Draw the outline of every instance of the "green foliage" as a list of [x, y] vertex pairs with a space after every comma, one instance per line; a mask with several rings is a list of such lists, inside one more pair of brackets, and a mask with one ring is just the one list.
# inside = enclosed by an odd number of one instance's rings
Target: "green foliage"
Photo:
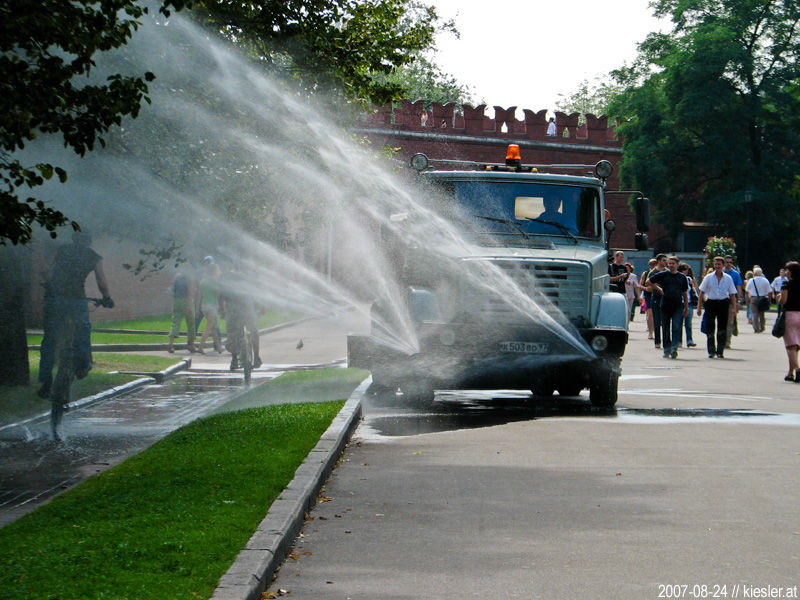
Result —
[[232, 3], [215, 0], [198, 0], [194, 13], [197, 18], [237, 44], [246, 48], [270, 70], [285, 75], [301, 87], [306, 94], [327, 93], [347, 101], [360, 99], [380, 105], [403, 96], [403, 84], [384, 76], [405, 65], [412, 63], [421, 52], [433, 47], [435, 34], [442, 29], [455, 30], [452, 22], [441, 22], [435, 9], [416, 0], [294, 0], [266, 3], [254, 0]]
[[421, 99], [426, 101], [425, 109], [430, 109], [430, 102], [436, 102], [444, 104], [454, 102], [459, 106], [465, 104], [475, 105], [475, 99], [469, 87], [461, 84], [453, 77], [445, 73], [430, 60], [424, 57], [420, 57], [412, 63], [398, 67], [391, 74], [375, 78], [396, 84], [403, 89], [403, 98], [413, 101]]
[[[73, 1], [44, 0], [37, 2], [22, 0], [5, 0], [0, 13], [0, 79], [4, 87], [0, 98], [0, 243], [26, 244], [31, 238], [33, 224], [37, 223], [56, 237], [56, 229], [66, 224], [79, 228], [67, 216], [33, 197], [20, 197], [21, 188], [36, 188], [55, 175], [64, 183], [68, 174], [61, 168], [48, 164], [24, 165], [12, 155], [40, 134], [59, 134], [65, 145], [81, 156], [106, 142], [101, 135], [128, 116], [136, 117], [143, 101], [147, 101], [147, 83], [155, 77], [149, 71], [135, 78], [112, 73], [102, 84], [90, 79], [96, 53], [120, 47], [130, 39], [147, 9], [131, 0]], [[162, 7], [181, 5], [184, 0], [167, 0]]]
[[109, 598], [193, 599], [210, 597], [217, 583], [302, 462], [341, 408], [342, 402], [275, 406], [214, 416], [194, 422], [118, 466], [91, 479], [34, 512], [0, 530], [0, 583], [4, 599]]
[[591, 83], [586, 79], [580, 83], [577, 89], [568, 95], [560, 94], [555, 109], [566, 114], [577, 113], [582, 115], [591, 114], [597, 116], [608, 115], [610, 106], [613, 100], [621, 91], [621, 87], [611, 82], [604, 81], [598, 77]]
[[623, 185], [640, 189], [654, 201], [655, 219], [665, 225], [669, 234], [675, 236], [685, 220], [704, 221], [718, 226], [721, 233], [743, 238], [747, 221], [746, 190], [755, 192], [749, 227], [752, 245], [758, 248], [759, 261], [779, 260], [782, 254], [798, 251], [795, 232], [800, 224], [797, 174], [800, 169], [800, 93], [797, 86], [800, 81], [800, 5], [794, 1], [728, 0], [658, 0], [653, 3], [657, 16], [671, 16], [675, 29], [669, 34], [653, 33], [642, 43], [636, 64], [614, 72], [624, 91], [612, 102], [611, 113], [625, 118], [618, 129], [624, 141]]

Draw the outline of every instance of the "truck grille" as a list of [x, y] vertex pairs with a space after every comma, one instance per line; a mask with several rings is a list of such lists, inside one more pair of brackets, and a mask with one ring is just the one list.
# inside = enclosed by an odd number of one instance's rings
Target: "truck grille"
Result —
[[552, 314], [559, 310], [571, 320], [580, 316], [589, 317], [589, 296], [591, 292], [591, 286], [589, 265], [581, 263], [562, 263], [546, 261], [518, 260], [492, 260], [493, 264], [500, 269], [504, 276], [498, 278], [497, 284], [492, 291], [472, 283], [465, 286], [460, 297], [460, 312], [485, 321], [508, 323], [520, 321], [520, 312], [515, 308], [520, 302], [515, 288], [534, 300], [539, 307]]

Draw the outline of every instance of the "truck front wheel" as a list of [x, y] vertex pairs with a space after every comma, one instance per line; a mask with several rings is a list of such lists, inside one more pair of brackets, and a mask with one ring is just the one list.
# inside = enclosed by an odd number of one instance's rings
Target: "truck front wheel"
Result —
[[594, 406], [606, 408], [614, 406], [617, 401], [618, 395], [618, 385], [619, 373], [613, 369], [604, 369], [595, 374], [591, 379], [590, 384], [590, 401]]

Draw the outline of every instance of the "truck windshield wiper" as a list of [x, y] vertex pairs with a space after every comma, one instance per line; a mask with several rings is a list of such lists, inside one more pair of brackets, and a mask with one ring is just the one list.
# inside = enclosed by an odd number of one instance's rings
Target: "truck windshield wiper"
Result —
[[537, 218], [530, 217], [526, 217], [526, 219], [532, 221], [556, 227], [561, 231], [569, 236], [574, 242], [577, 245], [579, 242], [577, 238], [567, 227], [560, 223], [555, 222]]
[[527, 239], [533, 239], [530, 234], [523, 229], [519, 224], [511, 220], [499, 218], [484, 216], [480, 215], [476, 215], [478, 218], [494, 222], [505, 224], [511, 227]]

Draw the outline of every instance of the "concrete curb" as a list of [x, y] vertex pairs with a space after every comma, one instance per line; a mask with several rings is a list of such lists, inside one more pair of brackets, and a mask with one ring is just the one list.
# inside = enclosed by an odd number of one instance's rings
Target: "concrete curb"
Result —
[[[68, 404], [69, 410], [81, 408], [121, 395], [148, 384], [162, 381], [179, 371], [188, 369], [191, 365], [191, 358], [187, 358], [164, 370], [147, 377], [135, 380], [88, 397], [82, 398]], [[50, 419], [51, 411], [47, 411], [19, 422], [0, 426], [0, 432], [13, 430], [15, 428], [20, 428], [23, 435], [27, 426]]]
[[369, 377], [355, 390], [319, 441], [297, 470], [293, 479], [273, 504], [244, 549], [240, 551], [232, 566], [220, 580], [211, 600], [259, 600], [300, 533], [306, 513], [313, 507], [320, 490], [330, 475], [362, 415], [361, 400], [371, 381]]

